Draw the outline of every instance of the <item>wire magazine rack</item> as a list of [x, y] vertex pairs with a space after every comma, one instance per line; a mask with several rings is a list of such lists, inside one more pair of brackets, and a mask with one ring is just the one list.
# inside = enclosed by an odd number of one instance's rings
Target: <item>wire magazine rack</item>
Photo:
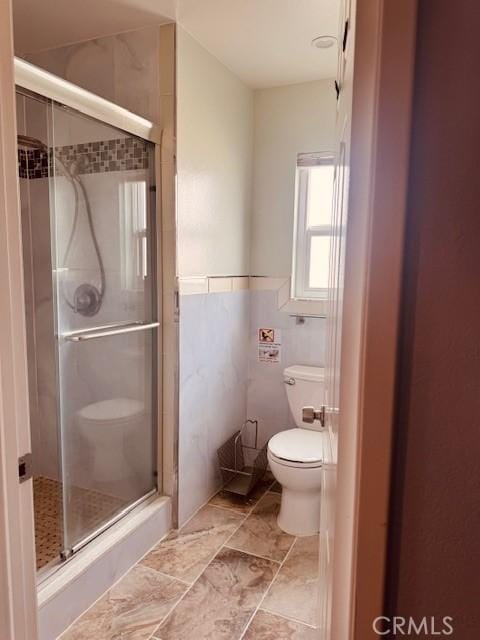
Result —
[[[267, 468], [267, 443], [262, 447], [258, 449], [258, 421], [249, 419], [243, 423], [241, 428], [236, 432], [218, 449], [217, 453], [224, 484], [223, 490], [243, 496], [247, 496], [264, 476]], [[249, 425], [254, 425], [255, 433], [254, 446], [244, 444], [242, 439], [246, 436]], [[252, 466], [245, 465], [245, 455], [250, 459], [254, 456]]]

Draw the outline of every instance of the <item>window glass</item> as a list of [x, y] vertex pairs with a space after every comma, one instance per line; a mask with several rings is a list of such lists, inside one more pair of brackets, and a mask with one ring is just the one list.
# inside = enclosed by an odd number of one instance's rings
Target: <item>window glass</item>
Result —
[[325, 154], [315, 153], [298, 154], [297, 158], [294, 250], [292, 288], [292, 297], [299, 299], [312, 299], [325, 298], [327, 294], [329, 277], [330, 248], [332, 233], [333, 187], [334, 177], [334, 167], [333, 158]]
[[330, 236], [321, 235], [323, 236], [312, 236], [310, 240], [310, 259], [308, 281], [309, 288], [324, 289], [328, 289], [329, 269], [330, 245]]
[[307, 198], [307, 224], [309, 227], [325, 225], [329, 225], [331, 221], [332, 208], [333, 182], [333, 165], [322, 165], [309, 168], [309, 172]]

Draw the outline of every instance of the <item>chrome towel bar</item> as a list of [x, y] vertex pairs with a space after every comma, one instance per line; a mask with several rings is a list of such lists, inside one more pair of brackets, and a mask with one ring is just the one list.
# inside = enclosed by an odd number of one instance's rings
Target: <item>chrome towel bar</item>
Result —
[[160, 323], [158, 322], [151, 322], [147, 323], [143, 322], [136, 322], [127, 324], [123, 323], [115, 325], [111, 325], [100, 328], [86, 329], [60, 335], [60, 338], [66, 341], [77, 342], [84, 341], [117, 335], [153, 329], [159, 327]]

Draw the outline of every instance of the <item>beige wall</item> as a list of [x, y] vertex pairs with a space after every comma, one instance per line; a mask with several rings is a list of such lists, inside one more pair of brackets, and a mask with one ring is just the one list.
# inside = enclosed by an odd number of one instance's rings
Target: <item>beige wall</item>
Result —
[[329, 151], [333, 150], [336, 104], [333, 79], [259, 90], [255, 91], [255, 133], [254, 154], [255, 160], [253, 197], [252, 242], [250, 266], [252, 275], [289, 277], [291, 273], [296, 159], [298, 152]]
[[178, 237], [178, 268], [180, 276], [215, 275], [248, 275], [250, 235], [253, 119], [253, 92], [248, 88], [182, 29], [177, 29], [177, 107]]
[[[480, 14], [476, 0], [454, 3], [449, 0], [419, 0], [417, 52], [404, 284], [400, 378], [392, 503], [392, 516], [387, 599], [388, 615], [454, 617], [452, 639], [473, 640], [479, 637], [480, 540], [480, 424], [480, 360], [477, 349], [480, 342], [480, 242], [478, 158], [480, 92], [478, 77], [467, 72], [480, 57]], [[445, 46], [445, 33], [454, 46]]]

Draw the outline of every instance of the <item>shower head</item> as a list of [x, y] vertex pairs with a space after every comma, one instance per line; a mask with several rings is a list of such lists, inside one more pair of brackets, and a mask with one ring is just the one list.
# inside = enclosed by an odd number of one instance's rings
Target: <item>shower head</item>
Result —
[[39, 149], [44, 151], [48, 151], [48, 146], [41, 141], [35, 138], [23, 135], [17, 135], [17, 142], [19, 146], [26, 147], [32, 149]]

